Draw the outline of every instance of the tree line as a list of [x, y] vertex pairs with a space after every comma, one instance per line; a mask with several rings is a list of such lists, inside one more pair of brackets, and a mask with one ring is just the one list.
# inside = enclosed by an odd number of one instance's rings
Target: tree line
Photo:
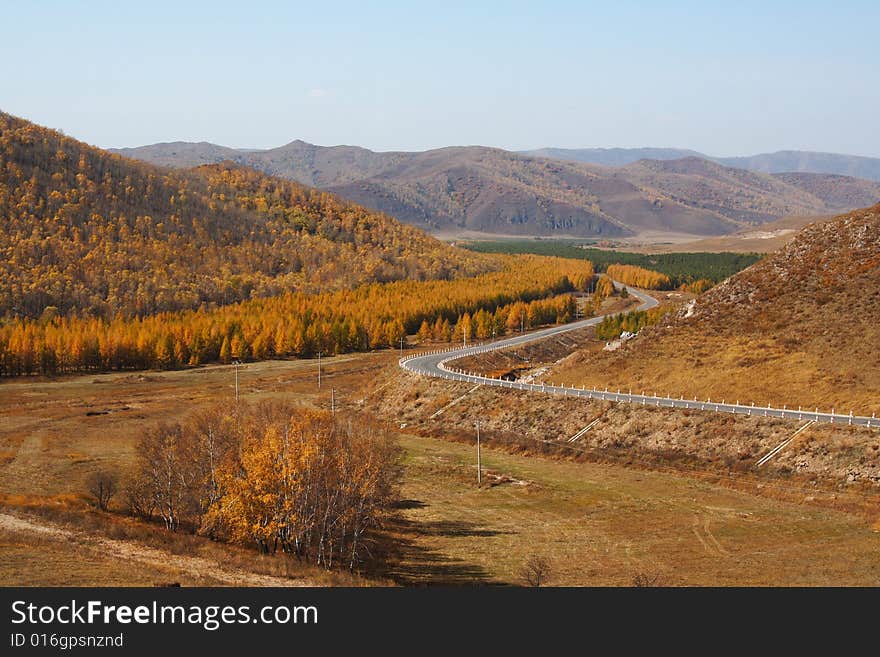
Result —
[[668, 275], [633, 265], [612, 264], [607, 266], [606, 273], [612, 278], [625, 284], [645, 289], [664, 290], [677, 289], [699, 295], [714, 286], [713, 281], [703, 278], [678, 285]]
[[218, 362], [313, 356], [319, 352], [334, 354], [399, 346], [401, 338], [422, 331], [425, 324], [431, 327], [431, 338], [440, 340], [484, 338], [518, 328], [571, 320], [576, 309], [569, 293], [590, 288], [594, 274], [590, 262], [528, 256], [504, 259], [504, 270], [456, 280], [399, 281], [315, 294], [290, 293], [209, 309], [163, 313], [144, 318], [118, 316], [111, 320], [47, 313], [38, 320], [17, 320], [0, 323], [0, 376], [49, 375], [88, 371], [153, 369], [168, 369]]
[[445, 342], [488, 339], [548, 324], [563, 324], [572, 321], [576, 315], [577, 305], [572, 294], [560, 294], [552, 297], [525, 302], [520, 301], [496, 307], [494, 312], [482, 307], [473, 314], [466, 312], [451, 322], [438, 316], [432, 324], [427, 318], [423, 320], [417, 333], [420, 342], [436, 341]]
[[675, 289], [701, 281], [715, 284], [757, 262], [763, 256], [755, 253], [711, 253], [705, 252], [689, 253], [645, 254], [594, 248], [569, 240], [532, 239], [528, 240], [483, 241], [461, 244], [467, 249], [482, 253], [519, 254], [533, 254], [591, 260], [598, 272], [605, 272], [611, 264], [632, 265], [664, 274], [670, 278], [670, 289]]
[[653, 289], [657, 290], [668, 289], [671, 287], [671, 280], [667, 275], [632, 265], [613, 264], [607, 267], [606, 272], [611, 278], [627, 285], [633, 286], [645, 289]]

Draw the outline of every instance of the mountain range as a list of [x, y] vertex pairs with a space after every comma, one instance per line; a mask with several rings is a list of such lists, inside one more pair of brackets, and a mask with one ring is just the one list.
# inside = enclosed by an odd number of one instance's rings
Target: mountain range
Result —
[[437, 234], [452, 235], [483, 233], [504, 235], [568, 236], [613, 238], [647, 234], [674, 233], [701, 236], [723, 235], [789, 215], [827, 216], [880, 201], [880, 182], [836, 174], [803, 172], [768, 173], [729, 166], [688, 150], [658, 149], [605, 151], [600, 163], [584, 161], [587, 151], [570, 151], [564, 160], [557, 150], [526, 154], [479, 146], [441, 148], [422, 152], [376, 152], [353, 146], [322, 147], [298, 140], [269, 150], [234, 149], [207, 143], [172, 142], [115, 151], [120, 154], [162, 166], [183, 168], [229, 161], [338, 194], [349, 200]]
[[716, 157], [691, 150], [671, 148], [591, 148], [583, 149], [544, 148], [521, 152], [526, 155], [608, 166], [623, 166], [643, 159], [674, 160], [689, 157], [696, 157], [716, 162], [725, 166], [763, 173], [806, 173], [848, 176], [880, 182], [880, 158], [874, 158], [831, 153], [788, 150], [741, 157]]

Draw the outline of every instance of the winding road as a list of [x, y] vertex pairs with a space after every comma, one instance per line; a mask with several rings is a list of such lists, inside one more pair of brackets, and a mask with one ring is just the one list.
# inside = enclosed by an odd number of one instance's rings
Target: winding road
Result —
[[[600, 323], [608, 315], [603, 315], [508, 338], [492, 342], [425, 352], [402, 358], [398, 361], [402, 368], [420, 375], [470, 383], [538, 393], [580, 397], [591, 399], [658, 407], [687, 409], [752, 416], [785, 418], [786, 419], [872, 427], [880, 427], [880, 418], [815, 410], [766, 407], [718, 401], [666, 397], [628, 392], [569, 387], [546, 384], [503, 380], [447, 366], [451, 362], [464, 357], [524, 344], [558, 335]], [[637, 310], [646, 310], [657, 306], [659, 302], [647, 294], [629, 288], [629, 293], [640, 300]]]

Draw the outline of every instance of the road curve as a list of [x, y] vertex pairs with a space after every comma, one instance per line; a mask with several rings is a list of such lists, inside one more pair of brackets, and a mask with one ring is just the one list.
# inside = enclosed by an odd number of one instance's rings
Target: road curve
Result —
[[[492, 342], [425, 352], [401, 358], [399, 364], [403, 369], [425, 376], [538, 393], [577, 397], [648, 406], [685, 409], [787, 419], [873, 427], [880, 427], [880, 418], [830, 412], [820, 412], [818, 408], [814, 410], [765, 407], [720, 401], [674, 398], [628, 392], [569, 387], [546, 384], [503, 380], [446, 366], [450, 362], [464, 357], [532, 342], [600, 323], [608, 315], [604, 315], [516, 336]], [[636, 310], [646, 310], [657, 306], [659, 302], [651, 296], [629, 288], [629, 293], [639, 299], [640, 303]]]

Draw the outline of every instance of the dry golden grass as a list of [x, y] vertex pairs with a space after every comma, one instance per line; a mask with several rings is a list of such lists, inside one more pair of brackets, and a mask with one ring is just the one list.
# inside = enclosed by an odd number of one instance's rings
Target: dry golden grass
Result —
[[[659, 408], [531, 393], [424, 378], [412, 374], [383, 389], [370, 401], [372, 411], [419, 435], [473, 442], [475, 422], [480, 421], [483, 441], [516, 453], [554, 455], [561, 459], [613, 463], [703, 477], [767, 497], [819, 505], [855, 513], [872, 520], [880, 516], [880, 430], [824, 424], [806, 430], [766, 464], [757, 468], [757, 461], [801, 427], [798, 421]], [[568, 440], [589, 424], [590, 430], [572, 443]]]
[[[136, 441], [145, 428], [162, 421], [181, 420], [200, 406], [233, 398], [234, 383], [232, 367], [215, 366], [172, 372], [116, 373], [61, 378], [57, 380], [21, 379], [0, 382], [0, 466], [0, 493], [48, 495], [84, 492], [83, 483], [89, 474], [104, 467], [124, 469], [131, 465]], [[329, 407], [330, 388], [336, 388], [337, 401], [342, 409], [358, 400], [359, 391], [381, 365], [396, 360], [396, 353], [383, 352], [375, 354], [342, 356], [323, 360], [323, 386], [317, 391], [317, 360], [275, 361], [248, 364], [240, 370], [240, 395], [252, 401], [295, 397], [300, 403]]]
[[[85, 535], [74, 542], [60, 536], [15, 531], [15, 540], [4, 540], [0, 549], [0, 582], [39, 585], [148, 585], [165, 581], [204, 585], [231, 583], [202, 569], [194, 570], [185, 558], [198, 557], [230, 566], [245, 579], [248, 574], [295, 578], [296, 582], [323, 585], [360, 585], [373, 581], [332, 574], [285, 559], [260, 558], [252, 551], [227, 546], [184, 534], [169, 534], [158, 528], [112, 514], [97, 514], [87, 503], [84, 483], [89, 474], [101, 469], [125, 471], [132, 466], [136, 441], [144, 430], [161, 421], [180, 420], [201, 406], [233, 397], [233, 373], [230, 367], [211, 367], [183, 371], [92, 375], [49, 380], [21, 380], [0, 382], [0, 496], [0, 505], [39, 523], [59, 524], [63, 528]], [[241, 395], [251, 401], [295, 397], [300, 404], [328, 407], [331, 388], [336, 388], [336, 405], [343, 410], [357, 401], [359, 392], [381, 366], [396, 360], [396, 354], [388, 352], [323, 359], [323, 388], [317, 390], [317, 361], [278, 361], [249, 364], [240, 370]], [[108, 556], [102, 546], [87, 539], [91, 536], [154, 549], [165, 557], [145, 562]], [[110, 505], [118, 510], [121, 503], [117, 498]], [[32, 551], [23, 547], [30, 541], [36, 546]]]
[[170, 562], [167, 566], [140, 564], [133, 568], [131, 562], [111, 554], [102, 554], [97, 551], [71, 545], [69, 541], [35, 535], [31, 532], [20, 532], [0, 530], [0, 581], [5, 586], [152, 586], [158, 584], [175, 582], [185, 586], [208, 586], [220, 584], [217, 580], [207, 577], [193, 577], [187, 571], [174, 567]]
[[[637, 573], [658, 574], [666, 584], [878, 584], [879, 535], [869, 527], [880, 515], [853, 503], [856, 514], [837, 509], [848, 493], [817, 490], [809, 482], [733, 471], [721, 477], [703, 457], [668, 461], [677, 468], [692, 470], [697, 476], [647, 470], [663, 467], [664, 439], [690, 446], [727, 429], [695, 414], [690, 417], [663, 412], [631, 416], [624, 406], [577, 405], [571, 398], [555, 405], [484, 389], [443, 415], [444, 422], [431, 425], [424, 418], [465, 391], [447, 383], [400, 375], [394, 352], [349, 356], [325, 361], [324, 386], [316, 391], [316, 361], [267, 362], [249, 366], [241, 372], [242, 395], [251, 400], [284, 396], [303, 404], [326, 406], [333, 387], [342, 410], [365, 403], [393, 423], [405, 422], [426, 436], [401, 435], [407, 465], [398, 519], [387, 532], [401, 541], [384, 568], [370, 570], [366, 579], [347, 578], [270, 559], [255, 560], [255, 553], [181, 534], [173, 535], [116, 514], [101, 514], [88, 507], [82, 493], [85, 476], [94, 469], [130, 466], [134, 441], [145, 426], [182, 417], [204, 403], [232, 398], [232, 370], [216, 367], [180, 372], [90, 376], [52, 381], [25, 381], [0, 385], [0, 449], [16, 456], [0, 468], [0, 503], [17, 514], [77, 533], [77, 540], [5, 529], [0, 535], [0, 580], [10, 583], [147, 585], [171, 581], [187, 584], [230, 584], [229, 580], [187, 559], [219, 562], [236, 573], [275, 577], [294, 576], [294, 582], [355, 585], [385, 583], [520, 584], [519, 571], [530, 553], [544, 554], [552, 563], [551, 584], [630, 584]], [[627, 450], [637, 468], [540, 457], [538, 444], [527, 453], [512, 454], [485, 447], [483, 464], [496, 475], [482, 490], [474, 488], [473, 447], [437, 438], [470, 439], [472, 417], [489, 417], [487, 441], [506, 423], [522, 434], [537, 426], [563, 434], [599, 410], [607, 415], [591, 458], [617, 458]], [[162, 562], [122, 559], [101, 546], [103, 539], [158, 551]], [[644, 430], [656, 431], [647, 419], [657, 419], [655, 452], [631, 442], [615, 447], [641, 421]], [[762, 450], [785, 427], [756, 420], [750, 425]], [[811, 444], [818, 455], [825, 449], [821, 440]], [[853, 451], [866, 446], [854, 435]], [[111, 410], [107, 415], [86, 415], [93, 410]]]
[[[285, 555], [261, 555], [249, 548], [220, 543], [183, 531], [167, 532], [157, 523], [148, 523], [118, 514], [98, 512], [81, 500], [70, 501], [69, 495], [46, 498], [7, 496], [0, 500], [0, 534], [15, 534], [19, 539], [15, 545], [0, 545], [0, 578], [7, 576], [18, 582], [18, 560], [23, 556], [13, 548], [31, 538], [46, 549], [46, 563], [51, 565], [56, 558], [64, 564], [64, 568], [45, 567], [40, 574], [28, 573], [30, 585], [68, 585], [72, 581], [93, 585], [103, 585], [101, 566], [105, 564], [107, 555], [113, 555], [114, 562], [127, 567], [110, 569], [113, 584], [122, 586], [159, 585], [169, 582], [207, 586], [326, 586], [335, 585], [358, 586], [370, 582], [343, 572], [329, 572], [314, 565]], [[40, 547], [25, 559], [26, 564], [40, 561]]]
[[791, 241], [799, 230], [811, 223], [828, 220], [832, 216], [789, 216], [757, 226], [742, 229], [732, 234], [673, 243], [649, 244], [633, 249], [641, 252], [654, 253], [683, 252], [723, 252], [746, 253], [769, 253], [782, 247]]
[[404, 583], [519, 584], [521, 567], [533, 552], [548, 558], [552, 566], [551, 585], [630, 585], [638, 573], [656, 574], [666, 585], [880, 585], [880, 536], [863, 518], [838, 511], [788, 503], [736, 491], [713, 483], [674, 474], [642, 471], [601, 464], [565, 462], [538, 456], [515, 455], [484, 448], [483, 466], [518, 481], [477, 489], [475, 478], [475, 453], [472, 445], [459, 445], [436, 439], [405, 437], [401, 440], [407, 452], [404, 521], [399, 530], [405, 544], [399, 561], [389, 573]]

